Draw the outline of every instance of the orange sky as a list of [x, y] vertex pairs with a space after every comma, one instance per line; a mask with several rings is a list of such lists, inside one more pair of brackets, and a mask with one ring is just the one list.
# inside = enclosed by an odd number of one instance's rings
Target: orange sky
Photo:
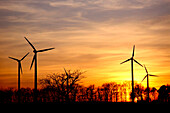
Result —
[[[24, 60], [22, 63], [24, 73], [21, 77], [21, 87], [29, 87], [33, 88], [33, 70], [30, 71], [29, 69], [33, 55], [32, 49], [25, 40], [24, 35], [32, 42], [37, 49], [43, 49], [51, 47], [55, 47], [55, 50], [50, 51], [38, 54], [38, 79], [44, 78], [47, 74], [64, 72], [63, 67], [73, 70], [80, 69], [87, 72], [83, 75], [87, 77], [82, 80], [84, 85], [87, 86], [94, 83], [97, 86], [107, 82], [114, 82], [121, 83], [127, 80], [131, 80], [130, 62], [120, 65], [121, 62], [131, 57], [133, 45], [136, 45], [135, 53], [135, 57], [141, 64], [145, 64], [150, 74], [158, 75], [160, 77], [150, 77], [150, 87], [154, 87], [159, 88], [161, 85], [170, 83], [170, 41], [170, 11], [170, 0], [40, 0], [30, 0], [28, 1], [24, 0], [20, 1], [16, 0], [4, 0], [0, 2], [0, 55], [0, 88], [17, 87], [17, 63], [9, 59], [8, 55], [17, 58], [22, 58], [27, 52], [31, 52]], [[144, 69], [135, 63], [134, 68], [134, 77], [137, 82], [140, 82], [146, 74]], [[146, 79], [142, 84], [146, 87]]]

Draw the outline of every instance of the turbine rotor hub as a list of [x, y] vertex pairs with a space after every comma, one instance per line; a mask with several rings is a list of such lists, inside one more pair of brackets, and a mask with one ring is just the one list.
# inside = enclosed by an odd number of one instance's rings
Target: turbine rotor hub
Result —
[[35, 53], [37, 53], [37, 51], [35, 50], [32, 51]]

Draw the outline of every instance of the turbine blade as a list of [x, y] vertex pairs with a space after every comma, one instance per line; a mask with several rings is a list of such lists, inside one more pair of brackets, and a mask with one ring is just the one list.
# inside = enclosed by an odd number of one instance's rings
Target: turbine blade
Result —
[[138, 64], [143, 67], [143, 65], [142, 65], [134, 59], [134, 61]]
[[34, 54], [32, 61], [30, 68], [30, 71], [32, 67], [35, 59], [35, 55]]
[[18, 61], [20, 61], [18, 59], [11, 57], [8, 58]]
[[124, 61], [119, 64], [122, 64], [132, 59], [128, 59]]
[[42, 52], [54, 49], [56, 48], [50, 48], [46, 49], [39, 50], [36, 52]]
[[26, 37], [24, 37], [26, 40], [31, 46], [35, 51], [36, 49], [35, 48]]
[[132, 57], [134, 57], [135, 48], [135, 44], [133, 47], [133, 50]]
[[145, 66], [146, 65], [144, 65], [147, 75], [148, 73], [148, 72]]
[[29, 52], [20, 60], [22, 61], [29, 53]]
[[148, 76], [146, 75], [141, 82]]
[[159, 77], [156, 75], [149, 74], [149, 76], [152, 76]]

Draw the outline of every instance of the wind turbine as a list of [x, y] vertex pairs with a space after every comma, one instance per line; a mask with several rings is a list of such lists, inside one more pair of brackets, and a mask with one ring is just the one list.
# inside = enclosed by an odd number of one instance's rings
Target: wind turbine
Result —
[[23, 73], [22, 70], [21, 62], [29, 53], [29, 52], [21, 59], [20, 60], [12, 57], [9, 57], [9, 58], [14, 60], [18, 62], [18, 101], [20, 104], [20, 72]]
[[34, 64], [35, 68], [35, 71], [34, 69], [35, 73], [35, 76], [34, 89], [35, 87], [34, 92], [35, 96], [34, 97], [34, 102], [38, 101], [37, 100], [37, 53], [46, 51], [54, 49], [54, 48], [43, 49], [41, 50], [36, 50], [35, 48], [26, 37], [24, 37], [26, 40], [30, 45], [33, 49], [34, 54], [30, 68], [30, 71], [33, 65], [34, 62], [35, 66]]
[[149, 76], [153, 76], [158, 77], [157, 75], [153, 75], [149, 74], [147, 69], [144, 64], [144, 67], [146, 71], [147, 74], [146, 75], [141, 82], [147, 77], [147, 94], [148, 98], [147, 96], [147, 100], [149, 103]]
[[135, 45], [133, 47], [132, 57], [126, 60], [119, 64], [122, 64], [131, 60], [131, 66], [132, 80], [132, 102], [134, 102], [134, 80], [133, 67], [133, 61], [134, 61], [138, 64], [143, 67], [138, 61], [134, 59], [134, 57]]

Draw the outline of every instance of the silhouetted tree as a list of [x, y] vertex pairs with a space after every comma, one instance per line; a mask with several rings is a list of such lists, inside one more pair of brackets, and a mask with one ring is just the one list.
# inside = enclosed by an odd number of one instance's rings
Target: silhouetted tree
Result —
[[118, 102], [119, 94], [118, 96], [119, 90], [119, 84], [113, 83], [112, 88], [112, 89], [114, 96], [114, 102]]
[[32, 90], [29, 88], [21, 88], [21, 102], [24, 103], [28, 103], [33, 102], [33, 94], [34, 96], [33, 90]]
[[[134, 94], [135, 98], [137, 98], [137, 101], [143, 101], [143, 97], [144, 87], [140, 85], [142, 84], [139, 84], [135, 83]], [[130, 93], [130, 98], [132, 96]], [[146, 91], [147, 93], [147, 89], [146, 87]], [[147, 94], [146, 93], [146, 95], [147, 95]]]
[[159, 88], [159, 91], [158, 89], [159, 94], [158, 98], [160, 102], [168, 102], [170, 99], [170, 87], [168, 84], [167, 86], [163, 85]]
[[[14, 92], [13, 88], [8, 88], [10, 89], [1, 90], [0, 93], [0, 103], [9, 103], [14, 102]], [[17, 97], [16, 98], [17, 100]]]
[[95, 100], [99, 101], [102, 101], [102, 93], [101, 88], [98, 87], [97, 90], [97, 99]]
[[86, 88], [82, 86], [79, 86], [79, 90], [78, 99], [79, 102], [85, 101], [86, 95]]
[[156, 93], [158, 93], [156, 88], [154, 86], [151, 90], [151, 95], [153, 98], [153, 100], [156, 100], [156, 96], [159, 94]]
[[86, 88], [86, 92], [85, 97], [86, 97], [86, 101], [92, 101], [90, 102], [94, 101], [95, 97], [95, 89], [94, 85], [90, 85], [90, 86]]
[[[131, 90], [130, 83], [131, 82], [125, 82], [122, 84], [118, 84], [115, 82], [108, 83], [104, 83], [102, 86], [96, 87], [94, 86], [96, 85], [91, 85], [87, 87], [80, 85], [78, 81], [82, 78], [80, 76], [82, 73], [78, 71], [73, 72], [69, 71], [67, 76], [64, 74], [56, 74], [48, 75], [47, 78], [41, 79], [40, 82], [42, 86], [42, 89], [37, 90], [37, 102], [44, 102], [42, 103], [53, 102], [83, 102], [85, 101], [90, 102], [97, 102], [95, 101], [102, 102], [126, 102], [126, 97], [129, 93], [128, 90]], [[169, 102], [170, 98], [170, 86], [168, 85], [163, 85], [159, 88], [158, 92], [153, 86], [152, 90], [150, 87], [150, 93], [151, 101], [156, 101], [157, 98], [160, 102]], [[12, 103], [10, 102], [17, 103], [18, 101], [18, 92], [16, 89], [8, 88], [10, 89], [0, 90], [0, 103]], [[21, 103], [33, 103], [34, 93], [33, 89], [27, 88], [21, 88]], [[135, 97], [139, 103], [139, 101], [147, 100], [147, 90], [140, 84], [135, 83], [135, 87], [134, 91], [135, 93]], [[67, 78], [68, 76], [68, 84], [67, 82]]]
[[67, 73], [60, 74], [56, 74], [48, 75], [47, 78], [41, 79], [40, 81], [40, 85], [41, 83], [42, 87], [47, 89], [51, 92], [49, 96], [53, 96], [52, 97], [56, 96], [58, 97], [57, 100], [60, 101], [67, 101], [67, 102], [74, 98], [74, 101], [76, 97], [75, 97], [78, 91], [77, 92], [78, 82], [79, 81], [84, 77], [80, 76], [85, 72], [82, 72], [78, 70], [77, 70], [73, 72], [72, 73], [69, 69], [67, 72]]
[[141, 84], [139, 84], [135, 86], [135, 96], [136, 96], [138, 101], [143, 101], [143, 97], [142, 94], [144, 90], [144, 88], [145, 87], [141, 86]]
[[95, 92], [94, 89], [95, 91], [94, 86], [95, 85], [90, 85], [88, 89], [89, 89], [89, 93], [90, 99], [88, 100], [93, 101], [94, 100], [94, 96]]
[[127, 100], [127, 93], [128, 95], [127, 91], [130, 90], [131, 86], [131, 83], [129, 81], [125, 81], [124, 83], [123, 81], [122, 87], [123, 87], [122, 91], [124, 95], [124, 102], [128, 101]]
[[108, 102], [109, 98], [108, 100], [110, 89], [110, 84], [108, 83], [106, 83], [102, 85], [103, 89], [104, 97], [104, 101], [107, 102]]

